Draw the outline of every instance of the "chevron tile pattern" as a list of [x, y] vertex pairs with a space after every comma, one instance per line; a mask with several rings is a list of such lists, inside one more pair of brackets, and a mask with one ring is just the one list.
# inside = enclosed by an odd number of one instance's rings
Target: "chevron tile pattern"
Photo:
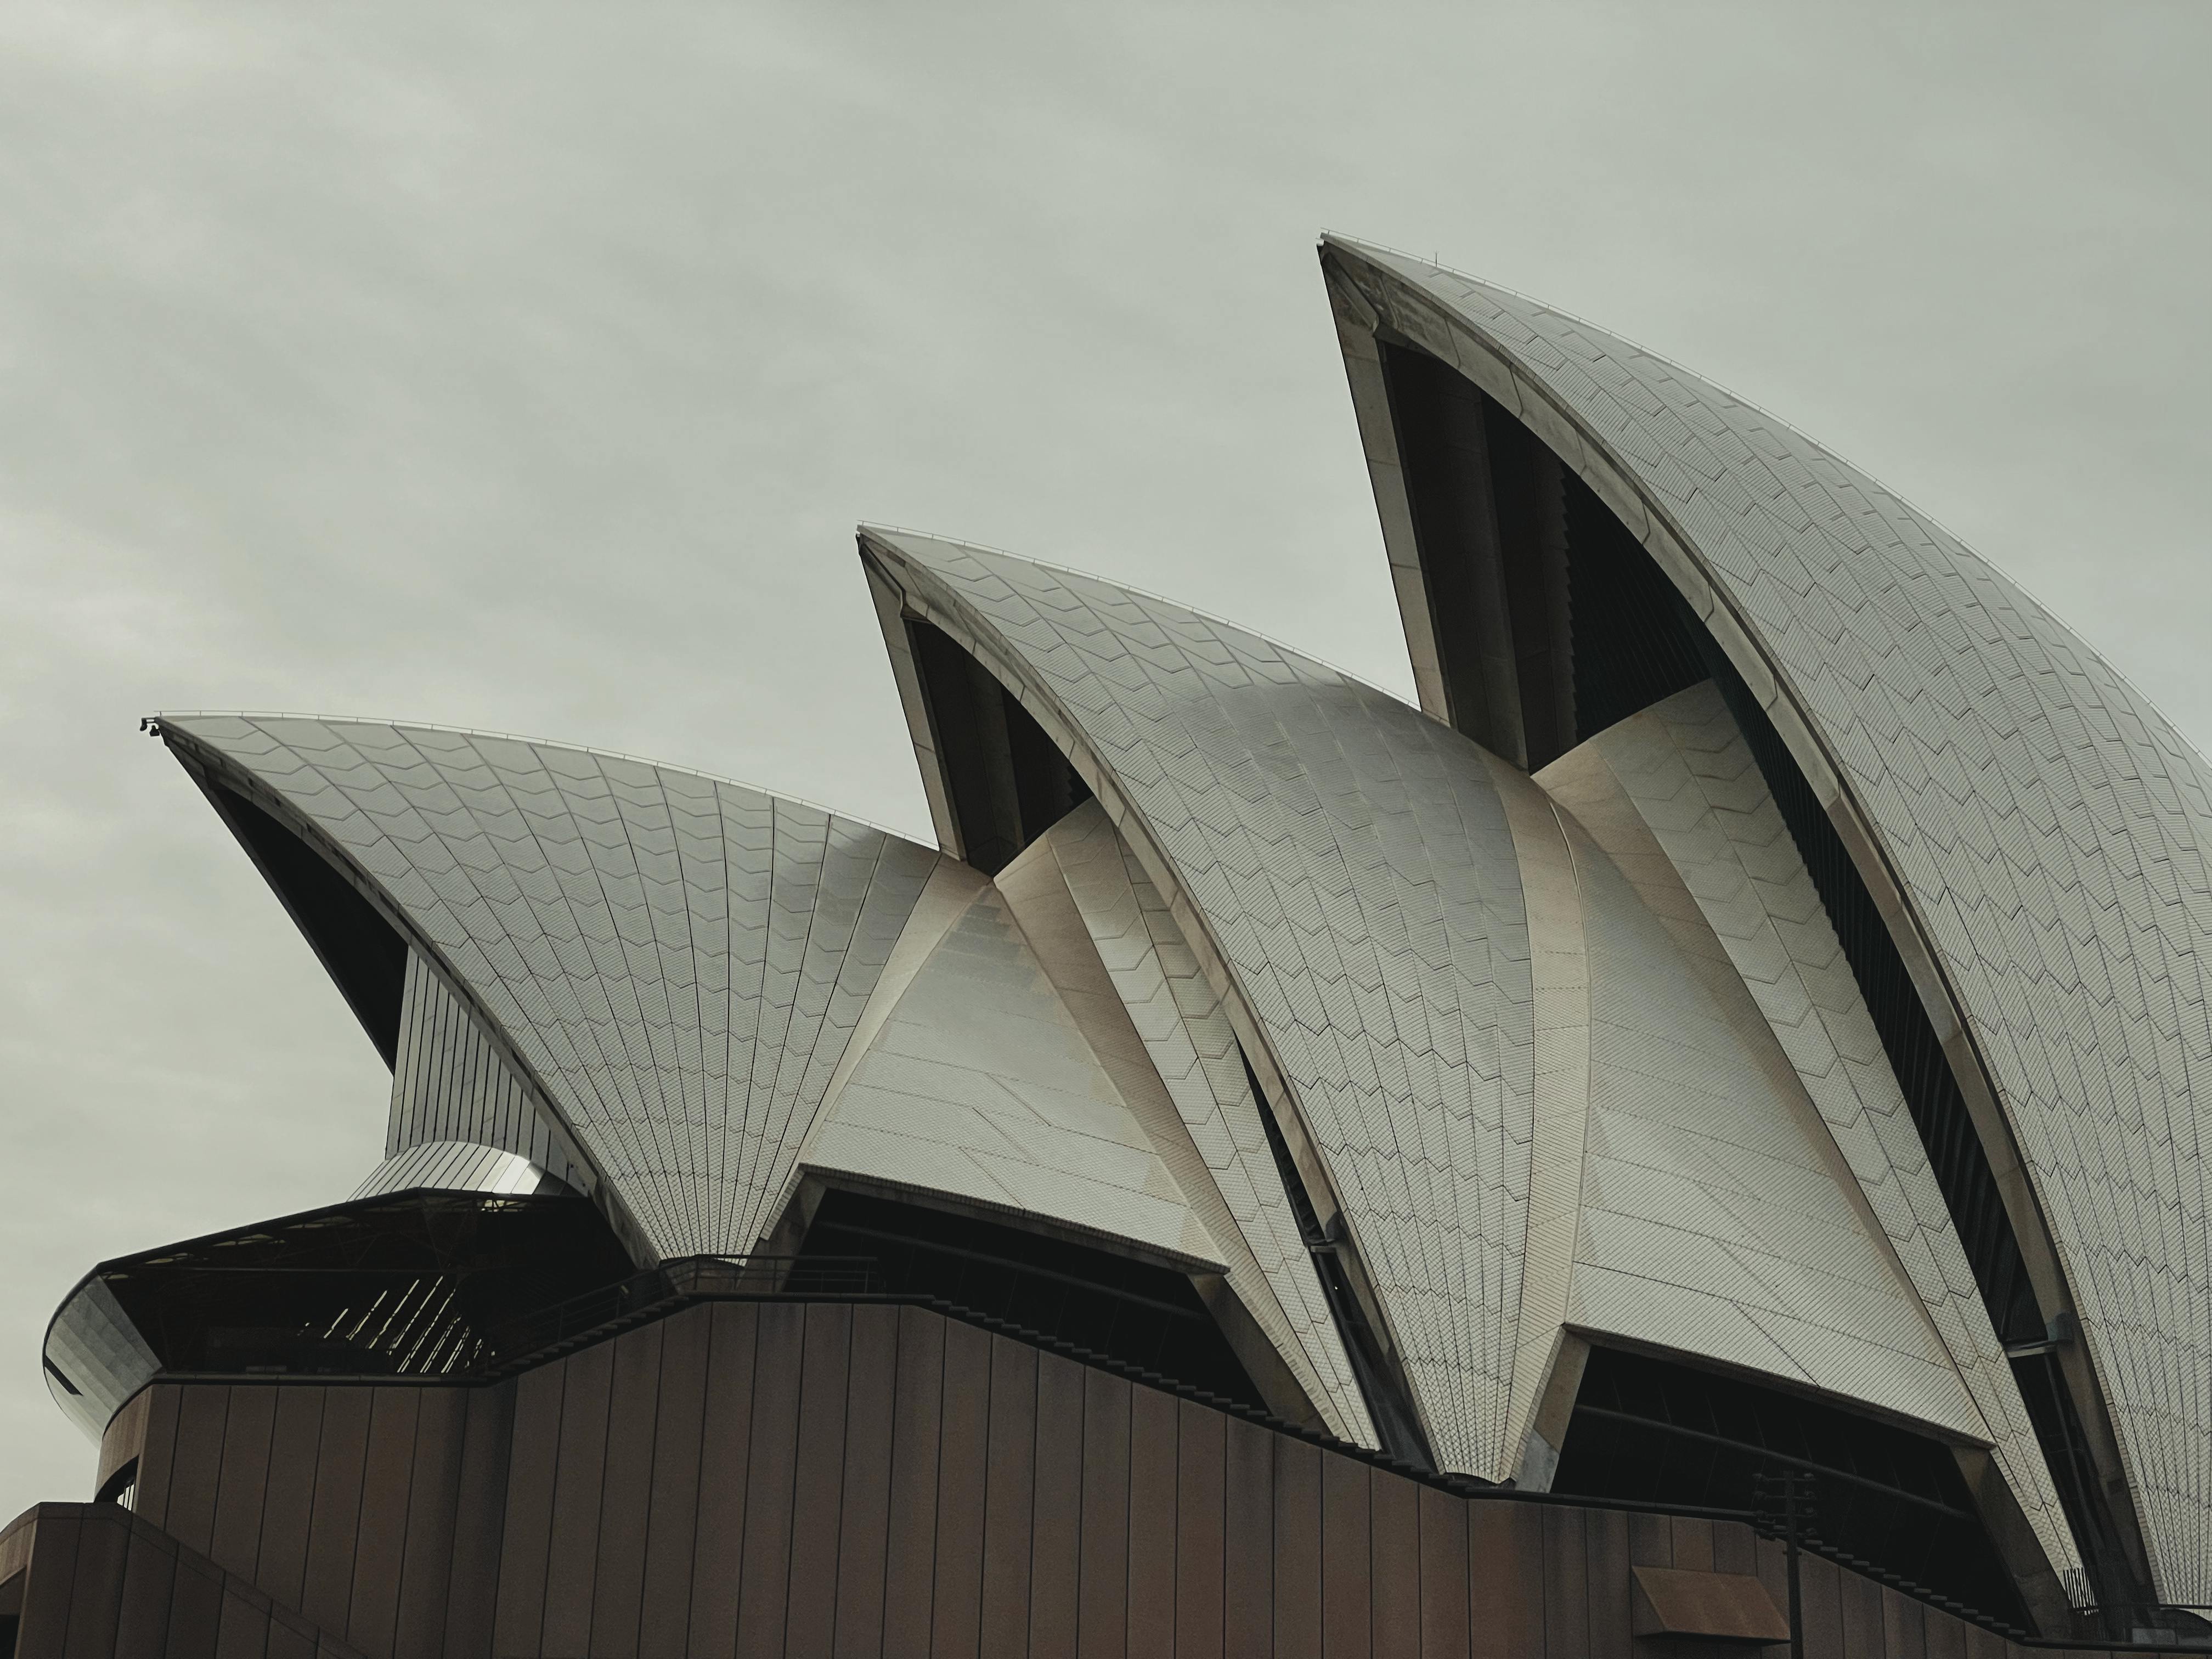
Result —
[[1779, 421], [1647, 352], [1531, 301], [1405, 257], [1333, 240], [1365, 299], [1395, 327], [1442, 350], [1560, 451], [1699, 604], [1743, 638], [1755, 659], [1737, 662], [1756, 689], [1771, 678], [1869, 827], [1950, 988], [2019, 1145], [2063, 1267], [2112, 1419], [2161, 1595], [2179, 1603], [2212, 1602], [2212, 1225], [2204, 1163], [2212, 1045], [2207, 977], [2212, 957], [2212, 769], [2151, 705], [2071, 631], [1935, 521]]

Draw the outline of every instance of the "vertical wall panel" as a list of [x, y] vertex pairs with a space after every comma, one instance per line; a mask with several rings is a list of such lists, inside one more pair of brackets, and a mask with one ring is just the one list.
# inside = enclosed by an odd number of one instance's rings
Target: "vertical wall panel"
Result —
[[69, 1619], [70, 1600], [82, 1523], [73, 1516], [41, 1516], [37, 1522], [19, 1616], [16, 1651], [26, 1659], [37, 1655], [59, 1655], [64, 1650]]
[[1464, 1659], [1470, 1648], [1467, 1500], [1425, 1486], [1419, 1493], [1419, 1651], [1424, 1659]]
[[1583, 1512], [1586, 1552], [1586, 1595], [1589, 1611], [1588, 1638], [1591, 1659], [1629, 1659], [1635, 1647], [1632, 1635], [1632, 1577], [1627, 1515], [1617, 1510], [1595, 1510]]
[[1468, 1502], [1472, 1653], [1479, 1659], [1520, 1659], [1546, 1652], [1545, 1596], [1542, 1523], [1546, 1510], [1535, 1505], [1475, 1498]]
[[326, 1389], [321, 1386], [292, 1385], [272, 1389], [273, 1407], [270, 1460], [253, 1580], [280, 1603], [298, 1610], [302, 1603]]
[[264, 1659], [270, 1622], [267, 1610], [235, 1594], [225, 1593], [221, 1601], [221, 1620], [215, 1651], [216, 1659]]
[[991, 1340], [984, 1332], [959, 1321], [947, 1321], [945, 1327], [944, 1376], [936, 1524], [937, 1547], [932, 1612], [932, 1653], [942, 1656], [974, 1654], [978, 1646], [990, 1384]]
[[1668, 1516], [1638, 1513], [1629, 1516], [1631, 1562], [1634, 1565], [1667, 1567], [1674, 1565], [1674, 1547], [1672, 1523]]
[[345, 1625], [330, 1628], [344, 1632], [344, 1640], [370, 1654], [390, 1653], [396, 1627], [404, 1548], [409, 1491], [413, 1477], [416, 1433], [422, 1390], [411, 1387], [370, 1389], [370, 1421], [356, 1538], [352, 1590]]
[[1224, 1426], [1224, 1503], [1225, 1520], [1224, 1581], [1224, 1653], [1228, 1659], [1261, 1659], [1273, 1652], [1274, 1528], [1273, 1433], [1243, 1419], [1229, 1419]]
[[1274, 1439], [1274, 1650], [1286, 1659], [1318, 1659], [1322, 1652], [1322, 1452], [1310, 1444], [1279, 1437]]
[[256, 1569], [267, 1500], [277, 1389], [275, 1386], [240, 1386], [231, 1389], [224, 1432], [209, 1556], [228, 1570], [251, 1579]]
[[1808, 1656], [1842, 1652], [1841, 1569], [1823, 1559], [1806, 1553], [1801, 1559], [1801, 1579], [1804, 1628]]
[[1840, 1620], [1843, 1635], [1844, 1651], [1854, 1656], [1870, 1656], [1882, 1659], [1883, 1650], [1881, 1585], [1856, 1573], [1841, 1574], [1842, 1606]]
[[503, 1520], [493, 1650], [498, 1654], [535, 1654], [540, 1650], [550, 1534], [567, 1367], [563, 1362], [526, 1371], [516, 1379], [507, 1498]]
[[174, 1574], [164, 1659], [215, 1659], [215, 1647], [219, 1631], [223, 1597], [222, 1582], [206, 1568], [192, 1561], [179, 1559]]
[[884, 1659], [921, 1659], [927, 1655], [933, 1616], [937, 1480], [943, 1383], [945, 1321], [921, 1310], [910, 1307], [899, 1310], [882, 1634]]
[[696, 1652], [722, 1656], [733, 1649], [737, 1633], [739, 1580], [743, 1558], [758, 1322], [757, 1304], [731, 1304], [713, 1307], [705, 1407], [702, 1427], [689, 1643]]
[[660, 1374], [666, 1321], [657, 1321], [622, 1334], [613, 1344], [612, 1381], [588, 1652], [611, 1659], [624, 1659], [635, 1653], [640, 1638]]
[[1751, 1575], [1757, 1571], [1755, 1540], [1749, 1527], [1741, 1523], [1676, 1519], [1673, 1522], [1676, 1566]]
[[1372, 1652], [1376, 1659], [1419, 1659], [1420, 1643], [1421, 1583], [1420, 1487], [1417, 1483], [1385, 1471], [1370, 1470], [1370, 1535], [1369, 1547]]
[[1071, 1359], [1048, 1352], [1037, 1358], [1033, 1468], [1033, 1510], [1028, 1650], [1037, 1655], [1073, 1656], [1077, 1649], [1083, 1492], [1085, 1370]]
[[325, 1390], [301, 1601], [297, 1609], [312, 1622], [331, 1632], [343, 1631], [348, 1624], [372, 1398], [376, 1390], [367, 1387], [332, 1387]]
[[170, 1550], [141, 1543], [129, 1552], [114, 1648], [115, 1659], [162, 1659], [167, 1650], [168, 1619], [174, 1588], [176, 1557]]
[[1881, 1590], [1884, 1659], [1926, 1659], [1923, 1605], [1886, 1587]]
[[[111, 1659], [118, 1632], [118, 1615], [125, 1573], [131, 1534], [119, 1512], [101, 1516], [96, 1511], [82, 1524], [72, 1571], [71, 1604], [63, 1659]], [[33, 1659], [36, 1649], [24, 1650], [25, 1659]]]
[[1037, 1349], [1003, 1336], [992, 1338], [979, 1648], [981, 1659], [1018, 1659], [1028, 1651], [1030, 1577], [1034, 1516]]
[[784, 1646], [792, 1654], [827, 1655], [834, 1640], [839, 1583], [844, 1569], [839, 1549], [853, 1309], [831, 1304], [805, 1309], [802, 1382], [796, 1441]]
[[759, 1307], [738, 1615], [737, 1653], [744, 1659], [781, 1654], [786, 1616], [799, 1405], [804, 1384], [805, 1309], [794, 1304], [766, 1303]]
[[1583, 1659], [1589, 1650], [1589, 1618], [1585, 1511], [1560, 1505], [1541, 1510], [1542, 1563], [1547, 1654]]
[[1322, 1460], [1322, 1620], [1323, 1659], [1366, 1659], [1371, 1650], [1371, 1595], [1370, 1549], [1371, 1516], [1368, 1466], [1340, 1455], [1324, 1454]]
[[852, 1309], [837, 1558], [839, 1562], [832, 1651], [840, 1659], [872, 1659], [882, 1648], [888, 1522], [898, 1353], [898, 1308], [862, 1305]]
[[1225, 1419], [1219, 1412], [1188, 1401], [1179, 1401], [1176, 1495], [1176, 1635], [1177, 1659], [1218, 1659], [1223, 1652], [1226, 1471]]
[[[1923, 1626], [1924, 1652], [1927, 1659], [1966, 1659], [1967, 1652], [1964, 1630], [1957, 1622], [1936, 1609], [1925, 1609]], [[1808, 1646], [1808, 1659], [1814, 1659]]]
[[1129, 1462], [1133, 1386], [1124, 1379], [1091, 1370], [1085, 1376], [1084, 1464], [1079, 1544], [1078, 1650], [1082, 1659], [1098, 1659], [1125, 1654], [1128, 1594]]
[[158, 1526], [165, 1526], [167, 1497], [170, 1487], [182, 1390], [174, 1384], [149, 1384], [146, 1428], [137, 1484], [135, 1510]]
[[187, 1546], [204, 1553], [210, 1550], [230, 1389], [224, 1385], [188, 1385], [182, 1391], [164, 1528]]
[[455, 1515], [451, 1586], [448, 1594], [444, 1659], [489, 1659], [503, 1571], [502, 1561], [518, 1384], [509, 1382], [467, 1391]]
[[1169, 1654], [1175, 1638], [1176, 1504], [1178, 1474], [1179, 1403], [1174, 1396], [1140, 1384], [1131, 1389], [1129, 1457], [1128, 1566], [1127, 1639], [1131, 1654]]
[[601, 1343], [579, 1351], [562, 1362], [566, 1373], [548, 1548], [541, 1644], [548, 1654], [585, 1654], [589, 1649], [593, 1572], [598, 1559], [598, 1534], [605, 1462], [615, 1344]]
[[706, 1401], [708, 1353], [715, 1308], [696, 1305], [663, 1322], [661, 1366], [656, 1404], [645, 1574], [637, 1643], [641, 1659], [684, 1659], [688, 1644], [693, 1565], [702, 1458], [702, 1421]]
[[488, 1390], [450, 1388], [421, 1390], [412, 1469], [407, 1497], [403, 1558], [393, 1643], [397, 1654], [437, 1656], [442, 1645], [455, 1553], [457, 1515], [469, 1397]]

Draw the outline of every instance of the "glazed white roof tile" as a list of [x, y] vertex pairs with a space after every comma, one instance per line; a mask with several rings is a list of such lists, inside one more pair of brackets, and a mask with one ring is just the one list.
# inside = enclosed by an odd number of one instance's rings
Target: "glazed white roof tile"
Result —
[[744, 1252], [755, 1249], [856, 1021], [939, 854], [880, 830], [744, 787], [585, 750], [432, 728], [310, 718], [198, 715], [164, 720], [174, 739], [225, 777], [270, 798], [356, 869], [466, 990], [663, 1255]]
[[1532, 1091], [1529, 969], [1517, 870], [1497, 790], [1475, 746], [1383, 693], [1241, 629], [1108, 583], [981, 550], [902, 532], [867, 532], [866, 545], [908, 605], [977, 652], [1066, 747], [1104, 801], [1128, 804], [1119, 827], [1165, 888], [1187, 896], [1293, 1096], [1372, 1276], [1437, 1455], [1445, 1467], [1492, 1476], [1501, 1465], [1518, 1308]]
[[1219, 1270], [1221, 1253], [1024, 937], [1001, 893], [981, 887], [906, 982], [802, 1154], [807, 1166], [971, 1199], [1133, 1241]]
[[2062, 623], [1934, 520], [1782, 422], [1658, 357], [1529, 300], [1401, 255], [1333, 241], [1364, 296], [1408, 333], [1433, 340], [1491, 385], [1504, 365], [1517, 415], [1547, 434], [1668, 567], [1677, 582], [1709, 584], [1753, 654], [1736, 662], [1755, 685], [1771, 675], [1868, 824], [1944, 975], [2021, 1152], [2074, 1297], [2142, 1516], [2160, 1594], [2181, 1603], [2212, 1601], [2212, 1221], [2203, 1158], [2212, 1054], [2207, 980], [2212, 953], [2212, 769], [2142, 696]]
[[1540, 775], [1618, 862], [1646, 836], [1664, 854], [1638, 890], [1656, 910], [1671, 890], [1693, 896], [1693, 906], [1669, 926], [1686, 951], [1705, 943], [1735, 973], [1771, 1029], [1882, 1229], [1973, 1399], [2007, 1480], [2057, 1568], [2078, 1566], [2075, 1547], [2021, 1398], [1880, 1038], [1817, 893], [1743, 738], [1711, 682], [1687, 689], [1610, 728]]

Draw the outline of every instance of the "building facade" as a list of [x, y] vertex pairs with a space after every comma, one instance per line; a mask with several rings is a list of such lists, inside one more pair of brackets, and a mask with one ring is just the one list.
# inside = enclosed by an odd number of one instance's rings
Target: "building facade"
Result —
[[166, 714], [149, 723], [266, 878], [393, 1072], [385, 1158], [345, 1202], [99, 1264], [56, 1312], [44, 1358], [57, 1401], [100, 1444], [94, 1504], [40, 1505], [0, 1536], [0, 1607], [27, 1652], [478, 1655], [1686, 1652], [1777, 1638], [1784, 1549], [1750, 1526], [1761, 1477], [1809, 1473], [1819, 1507], [1804, 1569], [1807, 1651], [1852, 1657], [2211, 1638], [2212, 1303], [2199, 1103], [2212, 1107], [2212, 769], [2109, 665], [1940, 526], [1780, 422], [1651, 356], [1529, 301], [1381, 250], [1328, 238], [1320, 248], [1421, 707], [1172, 602], [987, 549], [866, 526], [858, 544], [933, 814], [937, 846], [684, 769], [514, 738], [351, 719]]

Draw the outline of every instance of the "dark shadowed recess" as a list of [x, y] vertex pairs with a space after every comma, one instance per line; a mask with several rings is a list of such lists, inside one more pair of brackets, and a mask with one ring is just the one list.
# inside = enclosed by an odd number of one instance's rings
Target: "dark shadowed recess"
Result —
[[482, 1368], [505, 1351], [501, 1328], [529, 1312], [630, 1274], [633, 1267], [599, 1211], [583, 1197], [409, 1192], [335, 1206], [105, 1262], [94, 1271], [169, 1373], [458, 1376]]
[[1347, 1271], [1348, 1244], [1323, 1228], [1270, 1104], [1247, 1057], [1244, 1061], [1246, 1076], [1278, 1173], [1382, 1450], [1417, 1468], [1434, 1471], [1437, 1463], [1411, 1402], [1410, 1392], [1382, 1340], [1369, 1320]]
[[1984, 1527], [1953, 1454], [1936, 1440], [1753, 1383], [1634, 1354], [1598, 1348], [1589, 1357], [1552, 1489], [1579, 1496], [1737, 1510], [1752, 1508], [1753, 1475], [1805, 1468], [1816, 1476], [1817, 1534], [1835, 1547], [2013, 1626], [2029, 1627], [2028, 1613]]
[[1249, 1407], [1264, 1411], [1262, 1397], [1186, 1274], [1073, 1242], [891, 1199], [833, 1188], [825, 1194], [802, 1243], [799, 1261], [872, 1258], [884, 1291], [892, 1295], [927, 1297], [1014, 1324]]
[[[1774, 727], [1716, 641], [1628, 529], [1528, 428], [1450, 366], [1386, 333], [1382, 357], [1453, 724], [1480, 743], [1536, 769], [1573, 745], [1701, 679], [1713, 679], [1747, 741], [1834, 926], [1919, 1133], [1996, 1333], [2010, 1346], [2041, 1345], [2048, 1334], [2017, 1238], [1958, 1081], [1888, 927], [1842, 840]], [[2014, 1359], [2036, 1431], [2101, 1600], [2145, 1600], [2085, 1447], [2080, 1412], [2049, 1353]]]
[[1698, 653], [1677, 630], [1651, 622], [1672, 610], [1673, 590], [1618, 519], [1545, 444], [1455, 369], [1413, 346], [1382, 337], [1379, 346], [1451, 724], [1484, 746], [1534, 772], [1598, 731], [1707, 677]]
[[407, 954], [405, 941], [369, 902], [323, 856], [259, 806], [223, 784], [202, 777], [203, 786], [215, 806], [278, 896], [338, 987], [388, 1066], [396, 1065]]
[[994, 875], [1046, 830], [1091, 795], [1088, 786], [1019, 702], [981, 664], [933, 624], [910, 617], [907, 623], [934, 743], [943, 767], [966, 862], [988, 875]]

